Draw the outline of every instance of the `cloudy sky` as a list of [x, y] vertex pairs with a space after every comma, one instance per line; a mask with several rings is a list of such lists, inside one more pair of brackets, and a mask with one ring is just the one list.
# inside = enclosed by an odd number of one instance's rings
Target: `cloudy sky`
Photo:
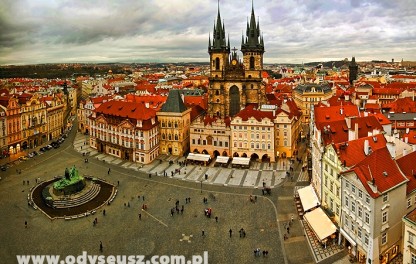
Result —
[[[196, 61], [207, 62], [209, 58], [207, 51], [209, 33], [213, 31], [213, 26], [217, 13], [217, 0], [2, 0], [0, 7], [0, 64], [26, 64], [68, 62], [181, 62]], [[377, 59], [388, 60], [416, 60], [416, 0], [254, 0], [255, 17], [260, 20], [260, 25], [264, 38], [266, 52], [264, 56], [265, 63], [297, 63], [315, 61], [338, 60], [355, 56], [358, 61]], [[220, 9], [226, 32], [230, 36], [231, 46], [241, 47], [241, 36], [251, 12], [251, 0], [220, 0]]]

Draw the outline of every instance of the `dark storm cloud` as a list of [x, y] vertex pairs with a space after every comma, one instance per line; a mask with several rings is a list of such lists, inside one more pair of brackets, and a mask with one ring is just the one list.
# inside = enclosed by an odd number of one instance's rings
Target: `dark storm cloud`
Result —
[[[75, 0], [71, 1], [51, 0], [21, 0], [13, 1], [5, 0], [0, 7], [0, 25], [2, 29], [0, 36], [0, 64], [25, 63], [96, 61], [173, 61], [190, 60], [207, 61], [208, 34], [212, 33], [214, 21], [217, 15], [217, 0], [174, 0], [170, 1], [142, 0]], [[372, 59], [403, 58], [416, 60], [415, 40], [416, 36], [416, 6], [412, 0], [387, 1], [383, 0], [303, 0], [281, 1], [256, 0], [254, 3], [256, 19], [260, 19], [260, 26], [264, 37], [266, 49], [265, 62], [296, 62], [356, 56], [359, 60]], [[239, 48], [241, 44], [241, 35], [244, 30], [251, 11], [251, 0], [220, 1], [221, 16], [232, 45]]]

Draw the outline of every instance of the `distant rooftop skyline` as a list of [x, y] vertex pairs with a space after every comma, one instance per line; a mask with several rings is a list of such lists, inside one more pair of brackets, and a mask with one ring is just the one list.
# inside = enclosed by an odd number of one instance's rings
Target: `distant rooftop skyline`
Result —
[[[19, 64], [97, 62], [208, 62], [208, 37], [212, 34], [218, 6], [217, 0], [174, 0], [170, 1], [142, 0], [92, 0], [88, 1], [80, 0], [67, 1], [51, 0], [5, 0], [0, 11], [0, 21], [2, 25], [2, 32], [0, 36], [0, 65]], [[254, 0], [254, 9], [264, 40], [265, 52], [264, 63], [298, 63], [316, 61], [341, 60], [355, 56], [357, 61], [383, 60], [390, 61], [411, 60], [416, 61], [416, 4], [411, 0], [390, 1], [386, 0], [279, 0]], [[247, 20], [251, 12], [252, 0], [230, 0], [219, 2], [221, 17], [225, 24], [225, 30], [230, 39], [230, 47], [241, 48], [241, 37], [246, 28]]]

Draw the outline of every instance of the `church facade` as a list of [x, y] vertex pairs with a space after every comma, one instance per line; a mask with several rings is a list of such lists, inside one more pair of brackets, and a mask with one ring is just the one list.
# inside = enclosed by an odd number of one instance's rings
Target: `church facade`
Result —
[[[291, 157], [296, 145], [295, 139], [299, 131], [290, 130], [293, 122], [298, 128], [300, 113], [281, 106], [287, 102], [282, 100], [280, 107], [276, 105], [271, 106], [266, 96], [265, 84], [262, 77], [263, 67], [264, 43], [259, 24], [255, 17], [254, 8], [252, 7], [250, 19], [247, 23], [247, 27], [241, 39], [241, 47], [242, 59], [237, 53], [237, 49], [230, 46], [230, 41], [226, 37], [225, 27], [219, 9], [214, 26], [213, 35], [209, 37], [208, 48], [210, 59], [210, 70], [208, 94], [208, 107], [206, 113], [193, 121], [190, 127], [190, 152], [208, 154], [212, 157], [220, 156], [239, 157], [249, 157], [254, 160], [273, 162], [279, 157]], [[276, 145], [276, 133], [280, 127], [280, 121], [285, 122], [284, 127], [289, 123], [288, 132], [281, 130], [287, 136], [279, 139], [285, 145], [283, 150], [280, 145]]]

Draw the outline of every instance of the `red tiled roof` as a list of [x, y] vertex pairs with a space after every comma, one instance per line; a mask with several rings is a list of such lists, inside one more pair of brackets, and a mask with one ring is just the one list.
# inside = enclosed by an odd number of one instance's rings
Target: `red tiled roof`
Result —
[[[391, 157], [387, 147], [385, 147], [374, 151], [370, 154], [363, 160], [356, 165], [351, 169], [342, 173], [345, 174], [351, 172], [355, 173], [371, 197], [376, 198], [385, 192], [396, 186], [406, 183], [408, 180], [402, 173], [399, 169], [397, 165]], [[377, 193], [374, 193], [371, 188], [372, 182], [377, 186]]]
[[[326, 145], [335, 143], [348, 142], [348, 128], [347, 124], [345, 120], [336, 120], [338, 121], [326, 122], [322, 122], [316, 123], [317, 129], [321, 131], [323, 143]], [[374, 116], [369, 116], [365, 117], [359, 117], [351, 119], [351, 130], [355, 132], [355, 124], [358, 124], [358, 138], [368, 137], [369, 133], [375, 130], [383, 131], [382, 126]]]
[[397, 163], [400, 169], [403, 173], [407, 177], [409, 181], [407, 184], [407, 194], [408, 194], [416, 190], [416, 151], [414, 151], [396, 160]]
[[365, 140], [368, 140], [370, 146], [373, 151], [385, 147], [387, 142], [383, 134], [378, 134], [374, 136], [364, 137], [346, 142], [338, 143], [333, 145], [334, 149], [335, 149], [340, 160], [343, 165], [345, 161], [345, 166], [350, 167], [355, 165], [362, 161], [366, 156], [364, 150], [364, 144]]
[[344, 105], [342, 106], [343, 112], [341, 115], [341, 108], [340, 104], [335, 106], [328, 106], [330, 107], [322, 106], [318, 106], [320, 107], [315, 106], [314, 110], [315, 120], [316, 123], [333, 121], [342, 120], [346, 117], [360, 116], [357, 106], [353, 105]]
[[410, 144], [416, 145], [416, 131], [414, 130], [410, 130], [409, 132], [404, 134], [403, 137], [404, 142], [405, 141], [407, 137], [407, 142]]
[[327, 101], [330, 106], [340, 106], [342, 104], [343, 106], [348, 105], [352, 105], [354, 104], [350, 101], [346, 101], [344, 97], [344, 93], [340, 93], [340, 95], [334, 95], [330, 98]]
[[365, 111], [373, 113], [380, 113], [380, 108], [379, 104], [375, 103], [366, 103], [364, 107]]
[[261, 74], [262, 78], [269, 78], [270, 77], [268, 73], [266, 72], [268, 71], [262, 71]]
[[152, 109], [146, 108], [144, 104], [135, 102], [129, 102], [113, 100], [101, 104], [95, 111], [97, 115], [101, 114], [119, 117], [123, 117], [132, 119], [137, 120], [148, 120], [156, 116], [156, 111]]
[[260, 121], [265, 118], [272, 120], [275, 118], [272, 111], [262, 111], [257, 109], [257, 105], [253, 104], [249, 104], [237, 114], [236, 115], [235, 117], [239, 117], [242, 118], [243, 121], [247, 121], [249, 118], [253, 117], [258, 121]]
[[389, 88], [373, 88], [373, 94], [376, 95], [399, 95], [401, 93], [401, 89]]
[[391, 78], [396, 79], [416, 79], [416, 76], [410, 75], [394, 75], [392, 76], [391, 77]]
[[205, 112], [207, 109], [208, 101], [206, 96], [185, 96], [184, 99], [184, 104], [188, 107], [194, 107], [192, 106], [197, 105], [200, 106]]
[[191, 111], [190, 114], [190, 118], [191, 122], [193, 121], [199, 116], [206, 111], [198, 105], [193, 105], [191, 106], [190, 107]]
[[376, 117], [378, 121], [381, 125], [387, 125], [392, 123], [386, 116], [381, 113], [375, 113], [373, 114], [369, 113], [369, 115], [372, 115]]
[[390, 112], [400, 113], [403, 112], [412, 113], [416, 112], [416, 102], [411, 99], [412, 98], [406, 97], [404, 98], [399, 98], [394, 101], [383, 105], [382, 108], [387, 110]]
[[[216, 121], [222, 119], [218, 117], [211, 117], [208, 115], [206, 115], [204, 119], [204, 124], [205, 126], [209, 125], [213, 125], [211, 124]], [[226, 127], [230, 127], [231, 118], [229, 117], [225, 117], [223, 120], [224, 124], [225, 122]]]

